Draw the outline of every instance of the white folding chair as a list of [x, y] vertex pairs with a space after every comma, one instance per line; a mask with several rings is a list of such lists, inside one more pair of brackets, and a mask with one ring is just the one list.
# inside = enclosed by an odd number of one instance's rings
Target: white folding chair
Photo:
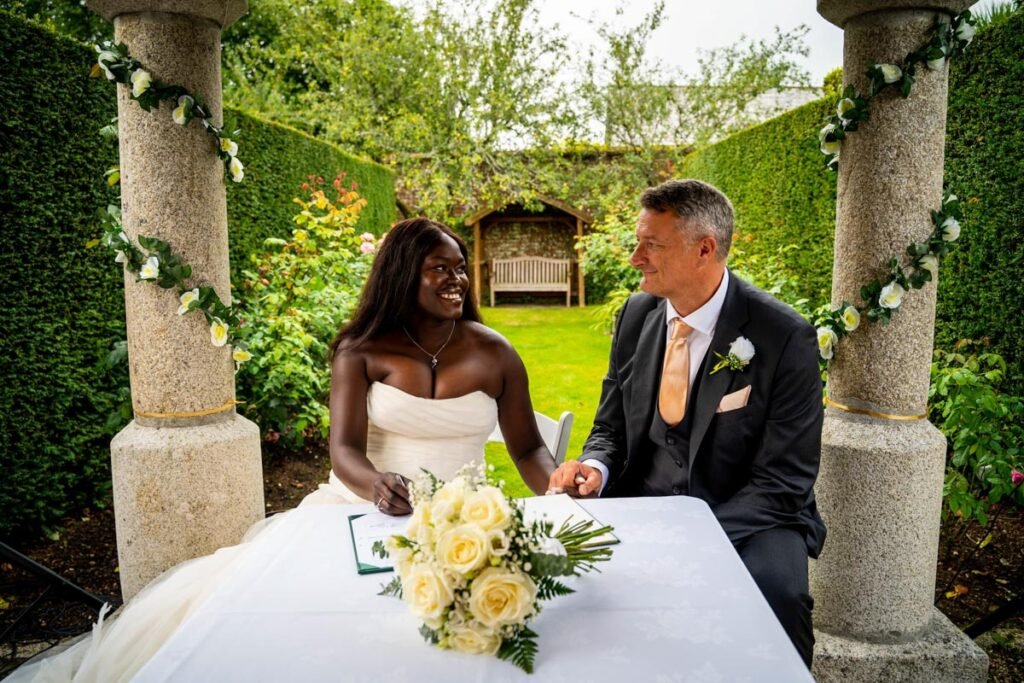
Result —
[[[570, 411], [563, 412], [557, 421], [535, 410], [534, 412], [539, 432], [545, 444], [554, 457], [556, 464], [560, 464], [564, 461], [574, 420], [574, 414]], [[501, 442], [505, 441], [500, 429], [500, 425], [496, 425], [488, 440], [492, 442]]]

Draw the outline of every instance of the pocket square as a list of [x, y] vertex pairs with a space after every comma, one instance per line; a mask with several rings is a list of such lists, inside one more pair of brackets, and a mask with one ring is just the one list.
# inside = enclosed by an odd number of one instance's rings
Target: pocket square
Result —
[[732, 411], [746, 406], [748, 401], [752, 386], [748, 386], [724, 396], [716, 410], [717, 413], [722, 413]]

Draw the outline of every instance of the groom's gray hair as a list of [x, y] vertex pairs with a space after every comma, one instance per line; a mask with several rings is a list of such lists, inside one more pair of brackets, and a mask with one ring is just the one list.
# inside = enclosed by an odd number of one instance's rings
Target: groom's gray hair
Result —
[[725, 260], [730, 249], [734, 224], [734, 212], [731, 202], [722, 192], [710, 184], [697, 180], [670, 180], [644, 191], [640, 199], [641, 206], [645, 209], [661, 212], [671, 212], [680, 219], [680, 229], [694, 240], [709, 234], [715, 238], [719, 260]]

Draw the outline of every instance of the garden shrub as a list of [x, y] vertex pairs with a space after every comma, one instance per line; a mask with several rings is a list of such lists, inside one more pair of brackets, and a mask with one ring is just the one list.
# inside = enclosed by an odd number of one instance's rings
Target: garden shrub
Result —
[[[0, 72], [0, 96], [6, 107], [0, 121], [0, 229], [5, 246], [0, 252], [0, 272], [9, 295], [0, 317], [0, 493], [0, 534], [6, 537], [43, 528], [52, 530], [67, 512], [91, 504], [103, 504], [110, 486], [109, 441], [125, 422], [126, 363], [108, 361], [115, 343], [126, 338], [122, 272], [105, 250], [85, 247], [101, 233], [99, 213], [117, 192], [104, 182], [104, 171], [117, 164], [117, 145], [97, 134], [116, 114], [116, 97], [109, 82], [88, 77], [96, 55], [92, 49], [5, 12], [0, 12], [0, 41], [4, 46]], [[368, 202], [358, 229], [380, 233], [395, 215], [391, 172], [284, 127], [227, 109], [227, 123], [241, 127], [241, 155], [246, 165], [246, 182], [228, 185], [228, 219], [234, 282], [238, 287], [251, 250], [261, 250], [264, 238], [290, 234], [294, 194], [312, 168], [329, 175], [345, 170]]]

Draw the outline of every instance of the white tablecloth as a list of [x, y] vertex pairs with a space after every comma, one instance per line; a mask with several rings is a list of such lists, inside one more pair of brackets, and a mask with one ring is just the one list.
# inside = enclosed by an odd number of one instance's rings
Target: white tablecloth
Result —
[[619, 539], [611, 561], [600, 565], [601, 571], [570, 580], [577, 593], [547, 602], [532, 627], [540, 636], [534, 676], [527, 675], [509, 663], [491, 657], [464, 655], [427, 646], [418, 633], [419, 624], [401, 600], [376, 595], [392, 574], [356, 574], [347, 516], [371, 509], [363, 505], [310, 506], [290, 512], [269, 528], [231, 575], [139, 672], [134, 681], [350, 681], [423, 683], [437, 681], [564, 681], [785, 683], [813, 680], [705, 503], [684, 497], [589, 500], [582, 504], [602, 522], [612, 524]]

